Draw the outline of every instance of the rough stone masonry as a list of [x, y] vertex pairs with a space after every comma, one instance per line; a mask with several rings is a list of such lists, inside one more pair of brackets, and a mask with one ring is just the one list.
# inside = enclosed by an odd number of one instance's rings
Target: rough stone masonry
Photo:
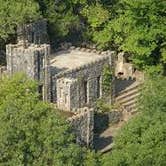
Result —
[[[106, 64], [111, 66], [111, 57], [114, 52], [106, 51], [108, 52], [99, 52], [93, 49], [79, 48], [71, 47], [64, 49], [58, 51], [53, 54], [50, 53], [50, 45], [46, 44], [45, 37], [47, 34], [46, 21], [39, 21], [26, 25], [25, 25], [18, 29], [18, 40], [17, 44], [10, 44], [6, 46], [7, 68], [8, 73], [11, 74], [18, 72], [22, 72], [26, 73], [29, 77], [38, 81], [39, 83], [39, 92], [43, 100], [50, 101], [57, 104], [57, 107], [61, 110], [74, 111], [79, 113], [78, 109], [86, 107], [93, 108], [95, 101], [102, 96], [102, 73], [103, 69]], [[81, 115], [83, 123], [80, 122], [80, 118], [78, 118], [78, 124], [75, 120], [74, 122], [79, 126], [80, 132], [76, 132], [78, 140], [82, 140], [82, 142], [90, 143], [92, 137], [84, 137], [85, 134], [80, 134], [89, 131], [89, 128], [93, 128], [94, 123], [93, 116], [90, 116], [90, 120], [86, 121], [85, 120], [87, 117], [87, 113], [92, 114], [90, 109], [86, 109], [85, 113]], [[92, 134], [94, 133], [91, 129]]]

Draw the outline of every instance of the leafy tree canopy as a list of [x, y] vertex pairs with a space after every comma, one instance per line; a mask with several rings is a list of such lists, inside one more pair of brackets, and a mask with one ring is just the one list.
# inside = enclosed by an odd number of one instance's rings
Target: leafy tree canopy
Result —
[[6, 39], [10, 34], [14, 34], [15, 32], [15, 27], [18, 25], [32, 20], [32, 21], [38, 18], [40, 14], [39, 10], [39, 6], [38, 3], [34, 2], [34, 0], [14, 0], [10, 0], [4, 1], [6, 0], [0, 0], [0, 39]]
[[97, 156], [89, 151], [88, 153], [85, 149], [73, 143], [73, 136], [70, 127], [66, 121], [58, 113], [58, 111], [52, 108], [48, 104], [43, 102], [38, 99], [38, 94], [36, 93], [37, 85], [34, 81], [28, 80], [25, 76], [21, 75], [17, 75], [11, 78], [4, 78], [0, 80], [0, 122], [0, 165], [8, 165], [13, 166], [20, 165], [27, 165], [31, 166], [36, 165], [40, 166], [47, 165], [54, 166], [52, 165], [59, 166], [65, 165], [74, 166], [82, 166], [89, 162], [94, 164], [97, 163]]
[[[160, 64], [161, 63], [166, 63], [165, 58], [165, 52], [166, 42], [165, 44], [166, 36], [166, 15], [165, 11], [166, 1], [160, 0], [140, 0], [136, 1], [128, 0], [119, 0], [111, 6], [107, 5], [107, 9], [104, 10], [109, 10], [109, 20], [106, 20], [104, 25], [98, 29], [93, 32], [92, 38], [95, 43], [101, 48], [107, 49], [113, 47], [127, 52], [131, 54], [133, 62], [137, 65], [137, 67], [145, 69], [147, 66]], [[89, 15], [88, 18], [89, 19], [93, 16]], [[104, 12], [101, 12], [101, 16]], [[93, 26], [92, 22], [90, 26]], [[101, 17], [97, 15], [97, 17]]]

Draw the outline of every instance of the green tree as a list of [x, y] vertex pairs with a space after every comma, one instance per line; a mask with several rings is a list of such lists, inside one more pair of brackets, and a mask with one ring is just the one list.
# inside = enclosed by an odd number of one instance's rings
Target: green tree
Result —
[[162, 166], [166, 165], [166, 143], [165, 145], [166, 139], [166, 101], [166, 77], [158, 77], [150, 80], [146, 83], [141, 96], [140, 101], [140, 107], [139, 109], [140, 113], [123, 128], [115, 140], [115, 146], [112, 151], [112, 152], [107, 155], [103, 157], [103, 166], [118, 166], [122, 165], [129, 166], [138, 166], [142, 165], [151, 166]]
[[10, 35], [15, 33], [15, 28], [20, 24], [37, 19], [40, 15], [38, 3], [34, 2], [34, 0], [13, 0], [4, 1], [6, 0], [0, 0], [0, 37], [1, 41], [2, 39], [6, 40], [9, 36]]
[[[43, 165], [58, 166], [62, 166], [66, 165], [71, 166], [79, 166], [84, 165], [88, 158], [88, 155], [86, 155], [86, 149], [82, 148], [72, 142], [74, 138], [71, 132], [70, 127], [66, 121], [63, 117], [59, 115], [58, 111], [54, 109], [46, 103], [43, 102], [38, 99], [37, 86], [36, 82], [28, 79], [24, 76], [19, 74], [11, 78], [2, 78], [0, 81], [0, 143], [0, 165], [8, 165], [13, 166], [20, 165], [38, 166]], [[92, 163], [95, 162], [95, 158], [92, 157], [88, 160], [92, 159]]]
[[[156, 66], [157, 65], [165, 65], [165, 52], [166, 28], [165, 24], [166, 20], [166, 15], [165, 11], [166, 1], [160, 0], [139, 0], [135, 1], [129, 0], [118, 0], [117, 2], [113, 1], [111, 4], [106, 1], [102, 1], [104, 7], [98, 11], [96, 8], [96, 12], [99, 11], [101, 12], [95, 16], [96, 18], [93, 17], [93, 13], [89, 12], [87, 16], [87, 20], [91, 20], [92, 17], [98, 22], [94, 25], [100, 25], [92, 33], [92, 41], [96, 43], [99, 48], [105, 49], [112, 48], [120, 50], [127, 52], [131, 55], [130, 57], [136, 66], [142, 69], [147, 69], [152, 65]], [[109, 10], [109, 15], [107, 14], [104, 20], [100, 19], [102, 15], [106, 15], [104, 13], [108, 13], [104, 10]], [[90, 29], [94, 23], [89, 21], [90, 25]], [[160, 68], [157, 66], [157, 70]]]
[[111, 89], [112, 77], [112, 72], [110, 66], [111, 65], [105, 65], [103, 69], [102, 76], [102, 87], [104, 94], [105, 95], [109, 95], [111, 93]]
[[81, 31], [83, 27], [83, 25], [81, 22], [80, 16], [79, 14], [82, 8], [86, 5], [87, 1], [88, 0], [69, 0], [71, 1], [66, 0], [62, 1], [54, 0], [37, 0], [37, 2], [39, 2], [41, 12], [42, 12], [43, 17], [47, 18], [47, 19], [49, 22], [49, 31], [51, 40], [53, 44], [57, 44], [65, 40], [66, 41], [71, 41], [76, 43], [77, 41], [81, 40]]

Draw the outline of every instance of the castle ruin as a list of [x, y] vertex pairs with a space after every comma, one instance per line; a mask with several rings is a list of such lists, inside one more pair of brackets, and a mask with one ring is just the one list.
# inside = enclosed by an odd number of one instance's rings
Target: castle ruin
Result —
[[19, 27], [17, 31], [18, 33], [17, 44], [10, 44], [6, 46], [7, 72], [11, 75], [17, 72], [24, 72], [29, 77], [39, 82], [38, 90], [42, 99], [50, 102], [55, 103], [58, 109], [64, 111], [70, 111], [74, 112], [74, 116], [69, 118], [68, 121], [70, 122], [77, 137], [77, 142], [81, 144], [91, 145], [93, 141], [94, 111], [93, 110], [94, 104], [97, 99], [102, 97], [102, 72], [105, 65], [109, 65], [111, 68], [111, 57], [114, 52], [108, 51], [104, 52], [100, 52], [94, 49], [83, 48], [71, 46], [62, 48], [58, 51], [54, 53], [51, 53], [47, 38], [47, 25], [45, 20], [39, 21], [26, 25]]

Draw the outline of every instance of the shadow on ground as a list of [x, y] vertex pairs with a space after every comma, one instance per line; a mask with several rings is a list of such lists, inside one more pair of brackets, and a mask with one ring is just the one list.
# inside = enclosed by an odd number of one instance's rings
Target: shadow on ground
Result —
[[102, 150], [103, 149], [109, 145], [113, 142], [113, 137], [112, 136], [104, 137], [95, 136], [94, 141], [94, 145], [95, 145], [94, 149], [98, 151]]

